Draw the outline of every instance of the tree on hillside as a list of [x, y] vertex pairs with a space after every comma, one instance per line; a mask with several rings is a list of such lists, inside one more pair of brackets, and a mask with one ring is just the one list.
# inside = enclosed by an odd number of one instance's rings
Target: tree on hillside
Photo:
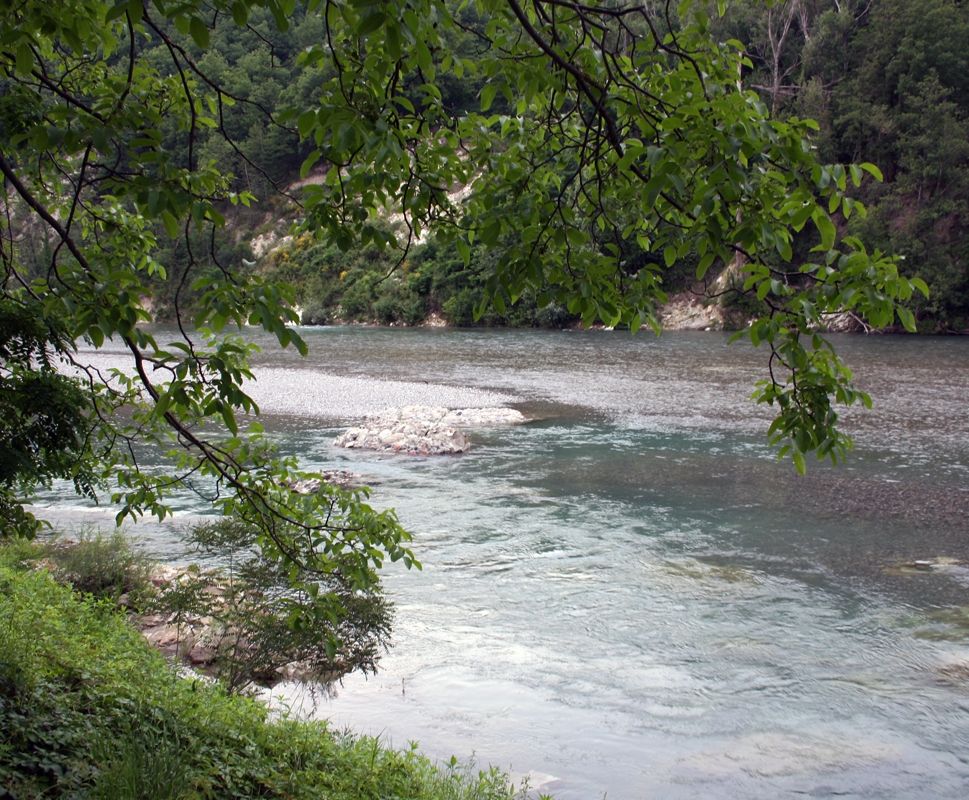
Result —
[[[324, 177], [295, 195], [305, 228], [344, 248], [376, 244], [406, 253], [412, 241], [430, 226], [466, 258], [471, 246], [511, 242], [487, 279], [492, 303], [501, 308], [526, 292], [563, 304], [587, 322], [655, 327], [664, 271], [683, 259], [695, 262], [697, 279], [741, 253], [743, 287], [765, 305], [746, 335], [769, 349], [768, 370], [756, 397], [778, 410], [769, 437], [803, 469], [805, 452], [837, 458], [848, 444], [836, 424], [835, 404], [868, 400], [815, 327], [825, 313], [849, 309], [880, 325], [913, 321], [902, 305], [921, 284], [900, 277], [893, 260], [841, 235], [831, 215], [864, 212], [848, 194], [874, 166], [821, 165], [810, 146], [811, 121], [771, 119], [760, 99], [737, 86], [744, 48], [711, 36], [710, 16], [723, 10], [689, 2], [591, 5], [571, 0], [471, 0], [459, 13], [445, 0], [305, 0], [161, 0], [18, 0], [0, 20], [0, 167], [4, 182], [2, 234], [3, 300], [26, 316], [60, 320], [65, 340], [123, 344], [132, 369], [103, 375], [69, 348], [58, 348], [89, 393], [84, 405], [99, 475], [124, 514], [166, 514], [170, 488], [190, 476], [207, 476], [217, 508], [258, 526], [266, 552], [325, 572], [340, 569], [365, 585], [384, 558], [413, 560], [394, 515], [370, 510], [361, 494], [329, 486], [306, 496], [293, 490], [306, 476], [268, 445], [258, 426], [239, 419], [257, 410], [245, 392], [250, 348], [234, 331], [243, 324], [260, 325], [284, 347], [306, 348], [292, 328], [291, 291], [200, 251], [224, 223], [225, 209], [258, 200], [210, 158], [219, 153], [263, 178], [261, 186], [283, 189], [253, 151], [240, 146], [237, 111], [260, 121], [262, 134], [298, 142], [304, 175], [317, 169]], [[293, 65], [312, 103], [295, 94], [290, 107], [278, 107], [223, 69], [212, 43], [229, 25], [252, 32], [268, 49], [296, 21], [311, 20], [320, 36], [304, 43]], [[163, 342], [142, 324], [164, 280], [171, 284], [179, 337]], [[139, 454], [147, 441], [175, 452], [175, 470], [166, 477], [140, 469]], [[182, 239], [185, 255], [174, 275], [156, 256], [161, 235]], [[476, 109], [456, 114], [456, 84], [481, 86]], [[804, 229], [818, 242], [808, 263], [795, 262], [791, 241]], [[375, 221], [388, 208], [403, 216], [402, 237]], [[466, 206], [452, 204], [448, 191], [462, 183], [474, 189]], [[456, 31], [473, 38], [474, 47], [452, 48]]]
[[912, 305], [927, 326], [940, 330], [969, 328], [969, 242], [963, 233], [969, 224], [969, 142], [965, 134], [969, 116], [968, 67], [964, 43], [969, 33], [969, 8], [956, 0], [793, 0], [771, 3], [758, 0], [737, 0], [714, 30], [743, 40], [752, 65], [744, 76], [745, 84], [759, 92], [774, 114], [810, 116], [822, 125], [814, 141], [823, 159], [874, 162], [884, 171], [886, 181], [863, 186], [858, 197], [868, 204], [869, 216], [842, 220], [842, 228], [903, 257], [905, 274], [919, 273], [931, 289], [931, 298], [920, 298]]
[[885, 166], [886, 184], [868, 189], [873, 214], [857, 227], [861, 236], [888, 244], [919, 272], [932, 287], [932, 297], [921, 305], [942, 328], [969, 329], [969, 220], [969, 55], [964, 44], [969, 36], [969, 7], [954, 0], [883, 0], [875, 4], [848, 49], [852, 69], [832, 93], [832, 126], [839, 157], [855, 158], [860, 154]]

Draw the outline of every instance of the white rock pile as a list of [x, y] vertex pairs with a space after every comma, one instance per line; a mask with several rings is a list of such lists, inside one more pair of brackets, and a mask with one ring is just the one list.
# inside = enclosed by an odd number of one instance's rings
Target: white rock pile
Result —
[[412, 405], [386, 410], [366, 418], [360, 426], [351, 428], [337, 438], [335, 444], [346, 448], [365, 449], [413, 455], [442, 455], [462, 453], [470, 449], [470, 440], [462, 428], [477, 428], [523, 423], [525, 416], [513, 409], [497, 407], [469, 408], [452, 410], [442, 407]]

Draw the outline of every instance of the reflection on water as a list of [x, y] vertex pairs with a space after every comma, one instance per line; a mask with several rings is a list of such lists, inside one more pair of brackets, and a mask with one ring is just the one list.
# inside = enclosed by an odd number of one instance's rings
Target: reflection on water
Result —
[[[773, 798], [799, 795], [895, 798], [963, 798], [969, 781], [969, 681], [959, 669], [969, 658], [969, 641], [940, 610], [969, 605], [967, 571], [957, 563], [969, 558], [969, 418], [969, 341], [895, 338], [838, 340], [878, 405], [874, 413], [847, 415], [860, 447], [847, 466], [816, 466], [801, 479], [762, 446], [763, 415], [746, 401], [764, 359], [713, 334], [677, 335], [656, 339], [609, 333], [406, 331], [328, 329], [306, 332], [313, 354], [307, 364], [273, 358], [273, 367], [305, 369], [309, 387], [318, 371], [421, 383], [426, 381], [507, 392], [538, 419], [526, 426], [478, 433], [470, 454], [435, 460], [339, 451], [330, 445], [338, 424], [311, 408], [304, 417], [273, 420], [283, 445], [316, 466], [353, 469], [375, 484], [374, 502], [394, 506], [414, 535], [423, 572], [390, 568], [384, 581], [398, 608], [396, 643], [376, 678], [349, 677], [332, 698], [311, 700], [289, 686], [286, 701], [363, 732], [380, 734], [399, 745], [416, 738], [432, 756], [471, 755], [521, 773], [540, 772], [559, 798]], [[947, 568], [923, 571], [899, 567], [915, 559], [955, 561]], [[155, 551], [164, 543], [166, 528], [150, 531]]]

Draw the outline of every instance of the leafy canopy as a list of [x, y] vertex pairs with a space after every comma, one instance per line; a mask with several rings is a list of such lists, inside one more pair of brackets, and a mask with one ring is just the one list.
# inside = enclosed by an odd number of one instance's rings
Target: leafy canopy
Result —
[[[45, 351], [69, 361], [87, 392], [77, 404], [89, 426], [91, 461], [125, 514], [166, 514], [169, 489], [191, 475], [208, 477], [215, 506], [258, 527], [267, 553], [325, 573], [341, 569], [365, 587], [384, 558], [414, 562], [396, 517], [367, 507], [364, 494], [329, 486], [309, 495], [293, 490], [306, 475], [270, 447], [257, 424], [243, 421], [258, 410], [245, 390], [252, 347], [232, 331], [245, 324], [261, 326], [284, 347], [306, 348], [293, 328], [292, 291], [202, 251], [232, 206], [247, 207], [258, 198], [236, 190], [211, 155], [214, 140], [248, 169], [259, 170], [258, 155], [238, 148], [232, 109], [258, 115], [265, 128], [299, 138], [306, 153], [301, 174], [321, 176], [296, 194], [305, 227], [345, 249], [371, 244], [397, 250], [402, 261], [412, 242], [430, 227], [467, 260], [471, 246], [504, 246], [504, 257], [487, 261], [489, 300], [500, 310], [527, 292], [593, 322], [655, 329], [665, 270], [692, 259], [698, 280], [726, 268], [734, 285], [759, 299], [764, 309], [743, 335], [769, 349], [769, 370], [754, 396], [778, 410], [769, 437], [803, 469], [805, 452], [837, 458], [850, 443], [837, 426], [836, 403], [869, 402], [826, 340], [814, 332], [826, 314], [848, 310], [878, 326], [915, 323], [901, 302], [926, 286], [900, 276], [894, 260], [841, 233], [840, 220], [865, 211], [848, 193], [877, 167], [820, 164], [810, 141], [814, 122], [771, 119], [757, 96], [738, 85], [745, 58], [740, 42], [718, 42], [709, 25], [724, 4], [587, 4], [570, 0], [151, 0], [20, 0], [0, 19], [0, 164], [5, 192], [2, 228], [3, 302], [24, 318], [57, 319], [64, 335]], [[213, 32], [228, 24], [269, 37], [295, 20], [313, 20], [320, 35], [296, 57], [314, 99], [279, 111], [229, 89], [214, 70]], [[103, 375], [63, 342], [85, 341], [99, 349], [109, 340], [124, 346], [132, 369]], [[142, 324], [161, 289], [169, 293], [180, 335], [164, 342]], [[140, 469], [138, 454], [146, 441], [173, 450], [176, 473], [163, 476]], [[188, 257], [172, 275], [156, 257], [163, 237], [181, 238]], [[457, 111], [443, 99], [458, 81], [480, 87], [475, 108]], [[379, 223], [392, 210], [404, 220], [400, 234]], [[464, 184], [472, 190], [466, 204], [452, 200], [451, 190]], [[62, 474], [40, 469], [34, 480]]]
[[92, 469], [89, 435], [91, 424], [85, 412], [87, 397], [84, 387], [75, 380], [58, 372], [52, 355], [70, 350], [72, 344], [58, 321], [32, 316], [28, 308], [0, 298], [0, 524], [6, 530], [21, 534], [30, 534], [36, 526], [36, 519], [23, 509], [13, 495], [20, 488], [29, 488], [33, 482], [62, 478], [72, 479], [78, 494], [93, 496], [96, 477]]

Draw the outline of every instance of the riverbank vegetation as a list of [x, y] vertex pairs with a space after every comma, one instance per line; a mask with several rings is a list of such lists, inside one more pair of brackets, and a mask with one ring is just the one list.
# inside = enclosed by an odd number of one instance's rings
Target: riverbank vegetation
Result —
[[[182, 535], [202, 561], [180, 568], [148, 564], [120, 531], [110, 536], [85, 532], [76, 540], [48, 536], [38, 554], [55, 579], [81, 592], [118, 603], [128, 613], [130, 621], [162, 652], [221, 682], [228, 691], [240, 692], [290, 679], [332, 683], [353, 672], [375, 673], [379, 659], [389, 647], [393, 609], [375, 576], [366, 590], [355, 589], [339, 571], [316, 583], [316, 595], [289, 589], [291, 580], [276, 561], [267, 558], [256, 544], [257, 530], [228, 518], [190, 526]], [[292, 621], [301, 617], [310, 621], [294, 625]]]
[[343, 735], [321, 722], [304, 722], [270, 713], [264, 705], [246, 697], [228, 694], [220, 684], [176, 672], [127, 622], [109, 596], [132, 588], [128, 581], [142, 566], [123, 558], [125, 569], [103, 572], [97, 581], [92, 571], [73, 561], [74, 574], [88, 575], [85, 585], [102, 595], [80, 594], [56, 582], [36, 562], [43, 551], [36, 545], [13, 539], [0, 547], [0, 756], [0, 794], [15, 799], [80, 796], [116, 800], [183, 798], [330, 798], [334, 800], [375, 800], [396, 797], [418, 800], [495, 800], [522, 797], [497, 770], [476, 771], [453, 762], [438, 768], [411, 747], [396, 751], [375, 739]]
[[492, 307], [482, 309], [488, 261], [500, 257], [497, 252], [478, 247], [471, 247], [467, 264], [455, 250], [434, 240], [415, 246], [400, 264], [396, 255], [373, 245], [345, 252], [332, 243], [304, 236], [269, 255], [265, 268], [270, 275], [296, 286], [296, 297], [301, 307], [301, 321], [305, 324], [375, 323], [385, 325], [447, 324], [456, 326], [565, 327], [579, 324], [579, 316], [554, 303], [539, 306], [534, 292], [526, 291], [518, 301], [500, 311]]

